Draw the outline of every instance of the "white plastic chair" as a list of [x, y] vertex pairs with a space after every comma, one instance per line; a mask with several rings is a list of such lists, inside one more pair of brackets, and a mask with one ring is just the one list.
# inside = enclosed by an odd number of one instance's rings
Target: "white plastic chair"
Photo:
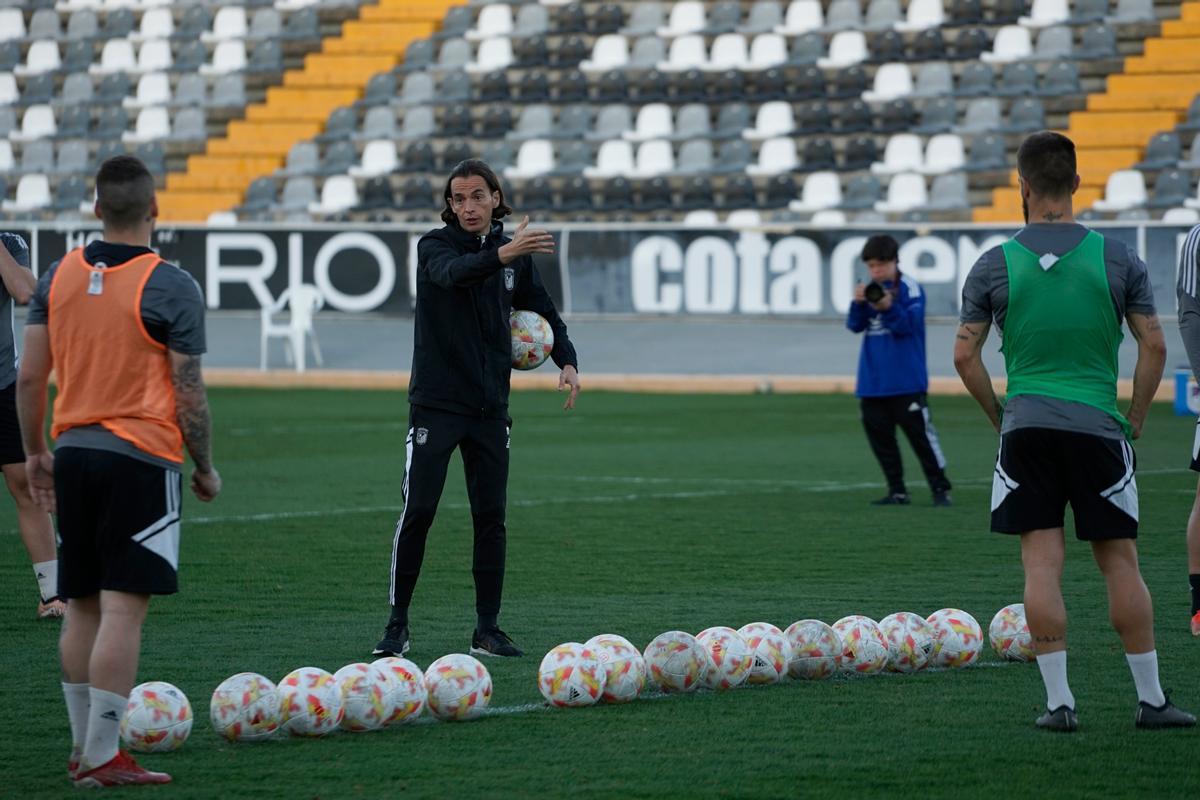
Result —
[[483, 40], [480, 44], [474, 61], [467, 63], [464, 68], [467, 72], [478, 73], [484, 73], [507, 68], [513, 62], [513, 53], [510, 39], [506, 37], [497, 37]]
[[787, 62], [788, 56], [786, 39], [781, 35], [773, 33], [763, 33], [755, 37], [751, 44], [748, 63], [742, 69], [756, 71], [764, 70], [781, 65]]
[[99, 62], [89, 65], [88, 69], [89, 73], [102, 75], [123, 72], [134, 72], [137, 68], [137, 60], [132, 42], [124, 39], [113, 39], [104, 43], [100, 56]]
[[841, 227], [846, 225], [848, 221], [845, 212], [835, 209], [823, 209], [814, 213], [810, 220], [810, 224], [818, 226], [829, 227]]
[[1020, 26], [1031, 28], [1038, 28], [1065, 22], [1070, 16], [1068, 0], [1033, 0], [1029, 15], [1020, 17], [1017, 22]]
[[830, 43], [828, 55], [817, 60], [817, 66], [823, 69], [840, 68], [848, 67], [863, 62], [868, 56], [867, 44], [865, 36], [861, 31], [840, 31], [834, 35]]
[[141, 109], [137, 118], [134, 131], [127, 131], [122, 134], [122, 141], [137, 143], [146, 142], [168, 138], [171, 132], [170, 121], [168, 110], [164, 107], [149, 107]]
[[781, 100], [765, 102], [757, 111], [755, 128], [742, 131], [742, 138], [749, 140], [763, 140], [787, 135], [796, 129], [793, 109], [790, 103]]
[[643, 141], [636, 152], [635, 176], [639, 178], [648, 178], [675, 171], [675, 162], [673, 149], [670, 142], [662, 139]]
[[1184, 208], [1181, 207], [1169, 209], [1163, 213], [1161, 221], [1165, 223], [1184, 225], [1193, 225], [1200, 222], [1200, 212], [1192, 208]]
[[473, 28], [465, 32], [464, 38], [471, 41], [479, 41], [490, 37], [501, 36], [510, 37], [514, 32], [514, 20], [510, 6], [506, 4], [492, 4], [483, 7], [480, 11]]
[[787, 137], [769, 138], [763, 142], [759, 152], [758, 164], [747, 165], [746, 173], [750, 175], [774, 175], [789, 172], [799, 167], [799, 159], [794, 139]]
[[935, 27], [941, 26], [945, 21], [945, 12], [942, 0], [910, 0], [906, 13], [906, 19], [895, 24], [894, 29], [900, 32], [916, 32]]
[[887, 199], [875, 202], [875, 210], [884, 213], [901, 213], [928, 205], [928, 191], [924, 177], [915, 173], [902, 173], [892, 177], [887, 189]]
[[145, 73], [140, 77], [137, 85], [135, 97], [125, 97], [122, 102], [125, 108], [140, 108], [170, 104], [172, 100], [171, 86], [168, 74], [160, 72]]
[[173, 61], [170, 41], [164, 40], [151, 40], [143, 43], [138, 52], [138, 61], [137, 72], [167, 71], [171, 68]]
[[150, 8], [143, 13], [138, 30], [131, 34], [130, 38], [135, 41], [142, 41], [169, 38], [174, 32], [173, 16], [170, 8]]
[[19, 64], [14, 67], [14, 73], [19, 76], [35, 75], [58, 70], [61, 66], [61, 60], [58, 46], [55, 41], [47, 40], [40, 40], [32, 43], [26, 55], [26, 60], [24, 64]]
[[590, 178], [608, 178], [622, 176], [629, 177], [635, 173], [634, 153], [632, 144], [627, 141], [614, 139], [605, 141], [598, 150], [596, 165], [591, 167], [586, 167], [583, 171], [584, 176]]
[[683, 226], [689, 228], [712, 228], [719, 227], [719, 219], [717, 213], [712, 210], [703, 209], [690, 211], [686, 214], [682, 222]]
[[51, 201], [49, 181], [45, 174], [28, 174], [22, 176], [17, 186], [14, 201], [4, 200], [1, 207], [5, 212], [22, 212], [39, 210], [50, 205]]
[[[316, 285], [300, 284], [284, 291], [271, 306], [261, 308], [260, 370], [267, 370], [268, 341], [271, 337], [284, 339], [286, 363], [294, 365], [297, 372], [304, 373], [306, 368], [306, 339], [311, 340], [314, 356], [318, 367], [324, 363], [313, 323], [313, 313], [324, 305], [324, 299]], [[276, 322], [272, 317], [283, 312], [285, 308], [289, 311], [287, 322]]]
[[26, 36], [26, 28], [23, 11], [19, 8], [2, 8], [0, 12], [0, 41], [19, 40]]
[[761, 214], [757, 210], [751, 209], [732, 210], [727, 216], [725, 220], [725, 226], [730, 228], [739, 229], [744, 229], [760, 227], [763, 223]]
[[962, 138], [954, 133], [944, 133], [932, 136], [926, 146], [923, 169], [919, 170], [924, 174], [929, 175], [941, 174], [961, 170], [965, 164], [965, 150]]
[[801, 197], [789, 203], [789, 210], [805, 213], [817, 212], [826, 209], [835, 208], [841, 204], [842, 197], [840, 180], [836, 172], [828, 171], [819, 171], [808, 174], [805, 179], [801, 192]]
[[351, 166], [348, 173], [353, 176], [369, 178], [387, 174], [398, 168], [398, 160], [395, 142], [391, 140], [372, 140], [365, 145], [360, 165]]
[[873, 163], [870, 168], [871, 173], [879, 175], [893, 175], [905, 172], [915, 172], [921, 170], [924, 165], [924, 155], [920, 137], [914, 134], [898, 133], [889, 138], [885, 146], [883, 161]]
[[888, 63], [880, 66], [875, 75], [873, 90], [863, 91], [862, 100], [869, 102], [884, 102], [908, 96], [913, 92], [913, 78], [912, 73], [908, 65], [903, 63]]
[[636, 119], [635, 130], [623, 132], [623, 138], [629, 141], [644, 141], [652, 139], [671, 137], [674, 131], [671, 107], [664, 103], [652, 103], [644, 106], [639, 109]]
[[591, 58], [581, 62], [579, 68], [585, 72], [602, 72], [623, 67], [629, 62], [629, 47], [627, 38], [620, 34], [607, 34], [599, 37], [594, 45]]
[[341, 213], [348, 210], [359, 204], [357, 188], [354, 178], [348, 175], [335, 175], [327, 178], [322, 186], [320, 200], [309, 206], [309, 213], [324, 215]]
[[662, 72], [682, 72], [693, 68], [702, 69], [707, 65], [708, 57], [704, 37], [700, 35], [683, 35], [672, 40], [668, 53], [668, 60], [658, 63], [658, 69]]
[[794, 0], [788, 6], [783, 24], [776, 27], [775, 32], [787, 36], [795, 36], [821, 28], [824, 23], [823, 7], [819, 0]]
[[247, 17], [244, 8], [237, 6], [224, 6], [218, 9], [213, 19], [212, 30], [201, 33], [201, 42], [219, 42], [246, 38], [248, 31]]
[[1033, 48], [1032, 39], [1027, 28], [1015, 25], [1009, 25], [1001, 28], [997, 33], [993, 43], [993, 51], [980, 54], [980, 60], [989, 63], [1005, 63], [1030, 58], [1033, 54]]
[[746, 38], [742, 34], [736, 33], [727, 33], [717, 36], [713, 44], [708, 62], [702, 68], [709, 71], [744, 70], [749, 61]]
[[47, 104], [36, 104], [28, 107], [23, 115], [20, 130], [11, 131], [8, 138], [14, 141], [24, 142], [53, 137], [57, 132], [56, 118], [52, 107]]
[[694, 0], [681, 0], [672, 7], [667, 25], [658, 29], [657, 33], [659, 37], [667, 38], [695, 33], [704, 29], [706, 25], [705, 3]]
[[504, 173], [508, 178], [529, 178], [544, 175], [553, 171], [556, 164], [553, 144], [549, 140], [541, 139], [530, 139], [523, 142], [518, 151], [516, 164], [505, 168]]
[[1112, 173], [1108, 178], [1105, 191], [1105, 196], [1093, 203], [1093, 209], [1101, 211], [1117, 211], [1144, 206], [1147, 199], [1147, 191], [1143, 173], [1138, 170], [1119, 170]]
[[214, 49], [211, 62], [203, 64], [199, 67], [199, 72], [204, 75], [220, 75], [243, 71], [247, 65], [247, 57], [244, 40], [229, 40], [219, 42]]
[[17, 83], [13, 74], [3, 71], [0, 75], [0, 106], [7, 106], [15, 104], [19, 100], [20, 94]]

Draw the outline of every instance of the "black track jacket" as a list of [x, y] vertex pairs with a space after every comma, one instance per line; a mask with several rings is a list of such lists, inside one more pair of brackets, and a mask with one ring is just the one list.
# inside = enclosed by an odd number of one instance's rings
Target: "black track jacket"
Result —
[[554, 332], [555, 342], [551, 357], [558, 367], [578, 366], [575, 350], [567, 335], [567, 330], [530, 257], [525, 255], [504, 266], [498, 255], [498, 248], [509, 241], [501, 223], [495, 221], [484, 240], [451, 224], [425, 234], [418, 242], [414, 351], [408, 398], [410, 403], [470, 416], [506, 419], [511, 373], [511, 338], [509, 317], [512, 309], [535, 311], [548, 320]]

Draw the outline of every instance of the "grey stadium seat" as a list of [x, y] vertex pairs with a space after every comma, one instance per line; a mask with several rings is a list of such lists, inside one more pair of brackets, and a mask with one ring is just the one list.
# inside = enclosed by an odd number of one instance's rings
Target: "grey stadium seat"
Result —
[[1175, 167], [1182, 157], [1182, 143], [1178, 133], [1171, 131], [1159, 133], [1152, 137], [1147, 146], [1142, 160], [1133, 167], [1134, 169], [1149, 170], [1160, 170]]
[[825, 41], [822, 35], [816, 32], [807, 32], [792, 39], [789, 49], [789, 65], [805, 65], [814, 64], [825, 55]]
[[177, 141], [204, 141], [208, 139], [207, 122], [204, 108], [193, 108], [182, 108], [175, 114], [172, 124], [172, 132], [171, 139]]
[[190, 41], [198, 40], [202, 34], [212, 27], [211, 15], [207, 8], [202, 5], [189, 5], [183, 12], [176, 27], [172, 38], [179, 40]]
[[89, 9], [73, 11], [69, 19], [66, 32], [66, 39], [70, 41], [91, 40], [99, 36], [100, 28], [99, 21], [95, 12]]
[[581, 175], [584, 169], [592, 164], [594, 157], [592, 147], [587, 141], [579, 140], [572, 140], [559, 144], [555, 149], [555, 168], [551, 174], [565, 176]]
[[703, 32], [708, 35], [713, 35], [734, 31], [741, 23], [741, 2], [723, 0], [713, 5], [708, 15], [706, 27]]
[[[393, 139], [398, 137], [395, 114], [390, 107], [374, 107], [368, 109], [364, 117], [362, 128], [353, 134], [353, 138], [357, 140], [386, 139]], [[428, 135], [434, 128], [433, 110], [426, 107], [409, 108], [405, 116], [414, 115], [414, 122], [427, 118], [428, 122], [424, 127], [425, 132], [419, 135]], [[409, 138], [418, 138], [411, 135]]]
[[953, 94], [953, 74], [949, 63], [937, 61], [921, 64], [917, 68], [912, 96], [918, 98], [922, 97], [935, 98]]
[[175, 87], [173, 99], [173, 104], [183, 106], [195, 106], [202, 107], [208, 105], [208, 82], [204, 75], [192, 73], [180, 75], [179, 80]]
[[354, 135], [357, 124], [357, 114], [353, 107], [343, 106], [335, 109], [330, 115], [326, 123], [324, 131], [316, 137], [316, 141], [326, 141], [343, 139]]
[[851, 133], [868, 131], [873, 128], [874, 118], [870, 107], [862, 99], [856, 99], [843, 106], [837, 117], [838, 130], [843, 133]]
[[1075, 62], [1060, 61], [1051, 65], [1042, 78], [1038, 88], [1038, 94], [1044, 97], [1072, 96], [1082, 94], [1078, 67]]
[[559, 211], [568, 213], [591, 210], [593, 203], [589, 181], [584, 178], [577, 176], [568, 180], [564, 185], [561, 192], [559, 206]]
[[496, 104], [486, 108], [481, 121], [481, 136], [486, 139], [493, 139], [497, 137], [504, 137], [512, 128], [512, 114], [507, 104]]
[[749, 35], [772, 32], [777, 25], [783, 25], [783, 12], [781, 3], [777, 0], [756, 0], [750, 9], [744, 23], [738, 27], [739, 32]]
[[548, 104], [534, 104], [523, 107], [519, 118], [513, 130], [508, 134], [506, 138], [518, 140], [537, 138], [548, 138], [553, 136], [555, 128], [553, 110]]
[[723, 138], [740, 137], [743, 130], [751, 127], [751, 113], [746, 103], [736, 102], [723, 105], [719, 112], [716, 126], [712, 135], [717, 138]]
[[587, 138], [596, 141], [601, 141], [620, 137], [625, 132], [633, 129], [632, 113], [628, 105], [618, 103], [605, 106], [601, 108], [596, 118], [593, 129], [587, 134]]
[[403, 158], [404, 172], [434, 172], [434, 156], [432, 147], [428, 141], [417, 141], [411, 143], [405, 148]]
[[676, 114], [673, 138], [681, 140], [709, 136], [711, 132], [711, 122], [708, 104], [701, 103], [691, 103], [680, 108]]
[[473, 57], [473, 51], [470, 43], [463, 39], [448, 39], [441, 46], [436, 68], [442, 70], [462, 70]]
[[872, 163], [880, 160], [880, 154], [874, 136], [861, 135], [853, 138], [846, 144], [840, 169], [847, 171], [857, 171], [869, 168]]
[[1181, 206], [1192, 194], [1192, 183], [1189, 173], [1173, 168], [1162, 170], [1157, 177], [1146, 206], [1152, 208], [1169, 208]]
[[62, 139], [79, 138], [87, 138], [91, 124], [91, 114], [90, 107], [84, 106], [70, 106], [64, 109], [58, 121], [57, 137]]
[[963, 134], [992, 132], [1001, 129], [1002, 119], [1000, 102], [996, 98], [986, 97], [973, 99], [967, 105], [961, 124], [955, 127], [954, 132]]
[[959, 31], [954, 41], [953, 58], [960, 60], [970, 60], [977, 59], [982, 53], [991, 50], [992, 40], [987, 31], [981, 28], [967, 28]]
[[[88, 105], [94, 100], [94, 89], [91, 76], [86, 73], [72, 73], [66, 76], [63, 85], [61, 102], [63, 106], [80, 105]], [[42, 77], [52, 77], [50, 76], [38, 76]]]
[[284, 67], [282, 47], [278, 41], [272, 40], [267, 40], [253, 44], [247, 62], [245, 72], [252, 74], [275, 73], [282, 72]]
[[712, 170], [713, 162], [713, 142], [706, 138], [688, 140], [681, 145], [677, 159], [675, 172], [682, 175], [705, 174]]
[[53, 171], [54, 161], [54, 145], [52, 141], [47, 139], [26, 142], [22, 149], [20, 162], [16, 171], [20, 173], [36, 173], [47, 174]]
[[852, 30], [861, 30], [863, 27], [862, 10], [857, 0], [832, 0], [826, 11], [824, 30], [829, 31]]
[[442, 21], [441, 27], [438, 32], [434, 34], [434, 38], [445, 39], [460, 37], [473, 27], [475, 16], [475, 9], [464, 5], [449, 8]]
[[440, 154], [438, 161], [439, 169], [445, 172], [449, 172], [461, 162], [475, 156], [475, 152], [469, 143], [463, 140], [454, 140], [447, 144]]
[[131, 91], [130, 77], [122, 73], [104, 76], [96, 87], [93, 102], [103, 105], [120, 104], [125, 97], [130, 95]]
[[912, 129], [914, 133], [923, 134], [932, 134], [950, 131], [954, 126], [957, 120], [957, 105], [951, 97], [938, 97], [938, 98], [926, 101], [920, 111], [920, 123]]
[[314, 174], [318, 171], [319, 157], [319, 149], [317, 143], [310, 141], [302, 141], [293, 145], [289, 150], [285, 167], [279, 170], [278, 174], [283, 176], [306, 175]]
[[141, 143], [134, 149], [134, 155], [141, 160], [154, 175], [166, 175], [164, 144], [160, 141]]
[[473, 135], [473, 118], [469, 107], [460, 104], [444, 108], [438, 127], [438, 134], [439, 138], [452, 137], [468, 137]]
[[1073, 53], [1074, 57], [1081, 60], [1094, 60], [1104, 58], [1115, 58], [1118, 54], [1115, 32], [1111, 27], [1103, 23], [1096, 23], [1086, 27], [1081, 34], [1080, 45]]
[[61, 71], [65, 73], [84, 71], [93, 63], [95, 54], [93, 45], [91, 41], [75, 41], [67, 44], [62, 60]]
[[315, 8], [309, 7], [289, 14], [285, 19], [282, 34], [283, 40], [296, 41], [312, 41], [320, 39], [320, 29], [318, 16]]
[[355, 211], [370, 211], [384, 209], [390, 209], [396, 204], [390, 180], [385, 176], [378, 176], [367, 181], [362, 192], [360, 203]]
[[496, 171], [501, 172], [506, 167], [513, 165], [515, 156], [513, 143], [500, 139], [484, 143], [480, 157]]
[[237, 211], [241, 213], [248, 213], [252, 214], [266, 211], [276, 204], [276, 197], [277, 187], [275, 179], [268, 177], [261, 177], [254, 180], [248, 187], [244, 201]]
[[866, 174], [851, 178], [846, 184], [844, 188], [842, 201], [839, 207], [847, 210], [868, 209], [873, 209], [876, 202], [882, 198], [882, 190], [879, 180], [874, 175]]
[[1052, 61], [1058, 59], [1071, 57], [1073, 49], [1073, 33], [1071, 28], [1063, 25], [1055, 25], [1041, 30], [1037, 36], [1034, 52], [1034, 58], [1044, 61]]
[[598, 36], [613, 33], [617, 33], [624, 23], [624, 13], [621, 6], [615, 3], [609, 3], [602, 6], [589, 16], [587, 30], [594, 36]]
[[997, 95], [1010, 97], [1032, 95], [1037, 92], [1038, 74], [1037, 70], [1031, 62], [1014, 62], [1005, 65], [1002, 70], [999, 82], [995, 91]]
[[865, 13], [863, 29], [870, 31], [890, 30], [896, 23], [905, 19], [899, 0], [870, 0]]
[[943, 211], [960, 210], [969, 208], [968, 189], [968, 183], [966, 174], [962, 172], [953, 172], [939, 175], [934, 178], [930, 191], [929, 203], [927, 209], [935, 211]]
[[420, 72], [415, 72], [409, 74], [405, 77], [399, 98], [395, 101], [397, 105], [407, 106], [428, 104], [433, 101], [436, 95], [436, 85], [434, 77], [430, 73]]
[[1046, 128], [1044, 107], [1041, 100], [1036, 98], [1023, 98], [1016, 101], [1010, 109], [1008, 122], [999, 129], [1007, 132], [1018, 133], [1032, 132]]
[[917, 34], [910, 48], [911, 60], [917, 62], [929, 62], [936, 61], [946, 58], [947, 52], [946, 42], [940, 28], [929, 28]]
[[303, 176], [289, 178], [286, 182], [276, 208], [276, 209], [285, 212], [307, 212], [309, 205], [315, 203], [318, 198], [315, 182], [311, 177]]
[[328, 147], [322, 157], [317, 173], [323, 176], [345, 174], [358, 161], [358, 154], [356, 146], [351, 141], [337, 141]]
[[1092, 22], [1103, 21], [1109, 10], [1109, 0], [1073, 0], [1070, 9], [1070, 16], [1066, 22], [1072, 25], [1079, 25]]
[[432, 39], [423, 38], [413, 41], [406, 49], [403, 63], [398, 68], [406, 72], [426, 69], [434, 63], [435, 53], [435, 46]]
[[244, 107], [246, 103], [245, 80], [241, 72], [218, 77], [212, 85], [211, 97], [208, 104], [213, 107], [224, 108]]
[[656, 33], [657, 29], [665, 24], [663, 4], [654, 0], [650, 0], [645, 2], [638, 2], [632, 6], [627, 24], [620, 32], [627, 36], [636, 36]]
[[554, 133], [557, 138], [582, 139], [591, 130], [592, 122], [592, 107], [585, 103], [568, 106], [560, 111]]
[[1005, 169], [1009, 166], [1006, 146], [1004, 138], [999, 135], [989, 133], [974, 137], [969, 148], [966, 163], [964, 168], [969, 171], [976, 171]]
[[70, 212], [62, 217], [79, 215], [80, 206], [88, 200], [88, 186], [86, 180], [80, 175], [72, 175], [59, 182], [52, 193], [53, 199], [49, 209], [59, 212]]
[[1192, 138], [1190, 146], [1188, 150], [1188, 156], [1186, 160], [1181, 160], [1178, 165], [1181, 169], [1195, 170], [1200, 168], [1200, 133], [1195, 133]]
[[982, 62], [976, 61], [966, 65], [959, 77], [955, 91], [956, 95], [962, 97], [990, 97], [995, 91], [995, 72], [991, 66]]
[[[23, 88], [20, 92], [18, 103], [23, 106], [38, 104], [49, 104], [54, 102], [56, 82], [54, 73], [44, 73], [27, 77]], [[90, 77], [85, 73], [74, 73], [67, 76], [68, 80], [77, 76], [88, 79], [89, 91], [91, 86]], [[71, 82], [77, 85], [79, 80]], [[64, 84], [64, 94], [67, 89]], [[63, 105], [67, 104], [64, 99]]]
[[[514, 36], [524, 37], [544, 35], [550, 31], [550, 19], [548, 10], [545, 6], [532, 4], [520, 7], [514, 23]], [[569, 25], [564, 27], [560, 25], [557, 30], [564, 32], [573, 28]]]
[[833, 130], [833, 122], [832, 113], [828, 103], [820, 98], [801, 104], [796, 116], [797, 124], [796, 135], [800, 135], [816, 133], [827, 133]]
[[753, 181], [747, 176], [743, 174], [730, 177], [726, 182], [720, 197], [719, 209], [732, 210], [754, 208], [759, 205]]
[[258, 40], [276, 38], [282, 34], [283, 24], [279, 11], [272, 7], [264, 7], [254, 10], [246, 39], [254, 41]]
[[723, 142], [720, 146], [716, 163], [713, 166], [712, 171], [717, 174], [734, 173], [742, 173], [753, 160], [752, 148], [748, 141], [741, 139], [731, 139]]
[[368, 80], [361, 103], [368, 106], [389, 104], [396, 95], [396, 74], [391, 71], [385, 71], [374, 75]]
[[59, 13], [52, 8], [44, 8], [34, 11], [27, 26], [26, 40], [30, 42], [47, 39], [61, 39], [63, 36]]
[[634, 42], [626, 68], [632, 70], [655, 69], [659, 63], [666, 59], [666, 50], [664, 40], [654, 35], [640, 37]]
[[57, 157], [53, 172], [60, 175], [66, 175], [90, 172], [92, 166], [89, 154], [88, 144], [84, 141], [75, 140], [63, 143], [58, 150]]
[[472, 98], [472, 86], [469, 74], [462, 71], [456, 71], [444, 75], [439, 84], [436, 98], [439, 103], [462, 103], [469, 102]]

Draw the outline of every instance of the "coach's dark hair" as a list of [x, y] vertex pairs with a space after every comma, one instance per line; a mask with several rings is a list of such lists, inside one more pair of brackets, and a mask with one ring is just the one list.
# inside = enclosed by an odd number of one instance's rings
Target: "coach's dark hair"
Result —
[[458, 220], [451, 206], [451, 184], [453, 180], [473, 176], [482, 177], [488, 186], [490, 191], [499, 193], [500, 201], [497, 207], [492, 211], [492, 220], [499, 220], [512, 213], [512, 208], [507, 205], [502, 187], [494, 171], [482, 160], [474, 159], [468, 159], [459, 163], [453, 170], [447, 179], [443, 193], [445, 205], [440, 217], [448, 225], [458, 226]]
[[1017, 169], [1019, 174], [1029, 185], [1031, 192], [1042, 197], [1059, 199], [1069, 197], [1074, 189], [1077, 172], [1075, 144], [1067, 137], [1057, 132], [1042, 131], [1029, 135], [1020, 145], [1017, 156]]
[[120, 230], [135, 228], [148, 219], [155, 195], [155, 183], [154, 178], [143, 162], [134, 156], [121, 155], [110, 158], [101, 164], [96, 176], [96, 196], [102, 219], [107, 226]]
[[862, 249], [861, 257], [864, 262], [876, 260], [886, 262], [897, 261], [899, 245], [895, 239], [889, 235], [881, 234], [869, 237]]

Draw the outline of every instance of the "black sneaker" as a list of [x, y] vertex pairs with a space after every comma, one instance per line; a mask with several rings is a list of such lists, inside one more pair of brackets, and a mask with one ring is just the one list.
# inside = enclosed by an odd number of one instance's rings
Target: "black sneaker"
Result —
[[907, 493], [899, 492], [891, 493], [880, 499], [872, 501], [871, 504], [876, 506], [899, 505], [909, 505], [912, 501]]
[[522, 650], [517, 647], [509, 636], [496, 626], [484, 631], [476, 630], [472, 636], [472, 643], [469, 651], [471, 655], [494, 657], [520, 657], [524, 655]]
[[1036, 726], [1043, 729], [1056, 732], [1073, 732], [1077, 730], [1078, 726], [1076, 711], [1065, 705], [1052, 710], [1048, 710], [1036, 720]]
[[409, 650], [410, 640], [407, 625], [399, 625], [389, 624], [386, 628], [383, 638], [377, 643], [372, 653], [375, 657], [402, 656]]
[[948, 492], [933, 492], [933, 505], [936, 507], [949, 507], [953, 505], [952, 500]]
[[1193, 727], [1196, 723], [1195, 716], [1176, 707], [1167, 699], [1162, 706], [1156, 707], [1144, 702], [1139, 702], [1135, 716], [1135, 727], [1143, 729], [1156, 729], [1176, 727]]

